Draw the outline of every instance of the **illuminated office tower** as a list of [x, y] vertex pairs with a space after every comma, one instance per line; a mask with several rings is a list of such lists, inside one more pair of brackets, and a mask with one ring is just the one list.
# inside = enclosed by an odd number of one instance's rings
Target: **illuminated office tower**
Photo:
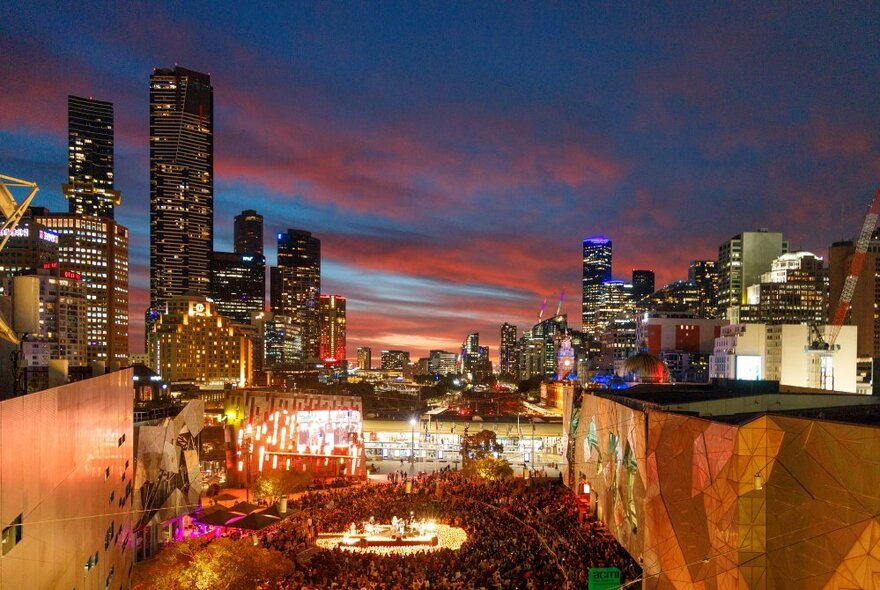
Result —
[[333, 365], [341, 364], [346, 358], [346, 299], [339, 295], [331, 295], [321, 294], [319, 298], [320, 326], [320, 357], [324, 364]]
[[290, 229], [286, 232], [277, 234], [277, 266], [271, 268], [270, 279], [271, 312], [292, 317], [302, 326], [303, 353], [306, 360], [315, 360], [319, 359], [320, 321], [318, 302], [320, 291], [320, 276], [321, 272], [320, 241], [307, 231]]
[[211, 267], [211, 295], [218, 314], [241, 324], [249, 323], [252, 312], [264, 312], [265, 302], [265, 259], [261, 254], [249, 253], [214, 252]]
[[0, 277], [5, 278], [25, 274], [35, 274], [39, 269], [57, 267], [58, 263], [59, 236], [54, 232], [49, 231], [47, 227], [30, 219], [23, 219], [15, 229], [0, 231], [0, 239], [8, 234], [9, 238], [4, 248], [0, 253]]
[[408, 351], [394, 350], [383, 350], [381, 353], [381, 370], [396, 370], [403, 371], [407, 369], [409, 365], [410, 359]]
[[655, 284], [655, 273], [650, 270], [632, 270], [633, 299], [637, 301], [654, 292]]
[[240, 253], [263, 254], [263, 216], [252, 210], [245, 210], [234, 218], [234, 251]]
[[358, 369], [363, 370], [370, 370], [372, 367], [372, 352], [370, 347], [362, 347], [357, 349], [357, 365]]
[[58, 263], [62, 270], [72, 271], [80, 276], [88, 299], [87, 314], [87, 358], [89, 362], [99, 361], [111, 366], [124, 366], [128, 364], [128, 281], [129, 277], [128, 260], [128, 229], [107, 217], [98, 217], [73, 213], [50, 213], [47, 208], [31, 208], [32, 219], [58, 236]]
[[120, 192], [114, 189], [114, 116], [112, 103], [88, 98], [68, 96], [68, 182], [62, 186], [63, 192], [69, 203], [69, 212], [110, 218], [114, 218], [114, 206], [120, 205], [121, 199]]
[[762, 229], [758, 231], [741, 233], [720, 244], [718, 258], [718, 296], [720, 309], [729, 315], [733, 310], [728, 309], [746, 304], [748, 287], [760, 282], [762, 274], [769, 271], [772, 261], [788, 251], [788, 243], [784, 241], [782, 233]]
[[699, 317], [706, 318], [713, 318], [720, 317], [718, 306], [718, 279], [717, 262], [713, 260], [694, 260], [690, 262], [688, 277], [688, 282], [697, 286], [700, 292], [700, 301], [698, 313]]
[[825, 267], [823, 259], [808, 252], [796, 252], [784, 254], [772, 262], [770, 271], [762, 275], [760, 283], [748, 287], [747, 304], [739, 307], [739, 317], [735, 319], [737, 323], [791, 324], [805, 323], [811, 325], [825, 324], [828, 306], [828, 271]]
[[501, 328], [500, 351], [499, 361], [501, 374], [513, 375], [516, 371], [516, 356], [517, 334], [517, 326], [505, 322]]
[[150, 79], [150, 311], [147, 316], [148, 327], [165, 308], [165, 304], [173, 297], [189, 293], [205, 296], [209, 293], [210, 263], [213, 246], [213, 90], [208, 75], [177, 66], [172, 69], [155, 69]]
[[604, 298], [606, 282], [611, 280], [612, 258], [612, 241], [604, 237], [598, 236], [585, 239], [583, 243], [583, 286], [582, 315], [583, 331], [590, 334], [595, 334], [597, 329], [596, 320], [596, 313]]

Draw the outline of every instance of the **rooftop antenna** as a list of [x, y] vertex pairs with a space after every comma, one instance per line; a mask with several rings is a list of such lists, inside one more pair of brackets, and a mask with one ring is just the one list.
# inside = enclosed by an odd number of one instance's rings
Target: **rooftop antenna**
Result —
[[545, 298], [540, 308], [540, 310], [538, 316], [538, 321], [540, 322], [541, 320], [546, 307], [547, 299]]
[[561, 313], [561, 308], [563, 303], [565, 292], [565, 288], [563, 287], [561, 291], [560, 297], [556, 312], [556, 317], [558, 317]]

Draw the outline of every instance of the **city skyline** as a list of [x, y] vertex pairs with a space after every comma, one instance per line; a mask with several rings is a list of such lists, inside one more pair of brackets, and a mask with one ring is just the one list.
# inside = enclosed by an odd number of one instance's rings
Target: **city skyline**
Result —
[[[7, 56], [0, 71], [17, 80], [16, 91], [0, 98], [1, 171], [40, 183], [36, 205], [66, 210], [61, 188], [67, 177], [67, 95], [87, 96], [113, 103], [116, 115], [115, 187], [125, 196], [115, 218], [130, 229], [132, 353], [144, 342], [141, 324], [149, 293], [149, 74], [174, 63], [211, 75], [215, 106], [214, 250], [232, 251], [233, 217], [249, 207], [266, 217], [266, 238], [293, 227], [309, 231], [323, 243], [322, 291], [347, 296], [348, 358], [359, 347], [409, 350], [415, 360], [431, 349], [455, 350], [469, 332], [481, 332], [497, 358], [497, 332], [503, 321], [530, 328], [545, 297], [553, 301], [564, 286], [569, 294], [563, 309], [572, 321], [579, 314], [580, 242], [599, 233], [614, 240], [614, 278], [628, 279], [632, 269], [654, 269], [658, 287], [686, 277], [690, 259], [716, 259], [719, 244], [740, 233], [764, 227], [783, 233], [793, 248], [826, 257], [831, 242], [855, 235], [880, 173], [876, 31], [877, 8], [796, 15], [782, 10], [758, 15], [708, 7], [699, 19], [676, 13], [535, 12], [533, 21], [500, 10], [477, 14], [469, 26], [450, 13], [431, 15], [409, 6], [385, 24], [373, 16], [302, 7], [287, 18], [235, 18], [243, 32], [264, 27], [264, 43], [225, 40], [232, 16], [156, 6], [157, 19], [132, 25], [122, 14], [108, 14], [111, 26], [87, 22], [88, 15], [65, 9], [46, 21], [33, 4], [34, 19], [3, 19], [23, 29], [0, 42]], [[206, 19], [203, 46], [185, 36], [197, 17]], [[517, 34], [517, 42], [505, 45], [500, 34], [484, 35], [499, 29]], [[403, 31], [394, 26], [419, 17], [424, 26]], [[271, 239], [266, 245], [267, 265], [276, 263]], [[467, 39], [459, 54], [448, 36]], [[338, 35], [300, 33], [314, 26]], [[89, 33], [72, 38], [59, 32], [74, 29]]]

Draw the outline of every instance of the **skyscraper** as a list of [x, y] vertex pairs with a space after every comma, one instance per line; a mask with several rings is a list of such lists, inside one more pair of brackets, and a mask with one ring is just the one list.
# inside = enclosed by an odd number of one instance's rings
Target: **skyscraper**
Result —
[[252, 210], [245, 210], [234, 219], [234, 252], [213, 252], [211, 264], [211, 275], [210, 292], [216, 306], [217, 313], [242, 324], [249, 323], [252, 312], [261, 312], [265, 310], [265, 259], [263, 255], [263, 217]]
[[270, 296], [272, 313], [291, 316], [302, 325], [303, 353], [306, 359], [319, 359], [320, 321], [318, 309], [318, 300], [320, 293], [320, 241], [307, 231], [290, 229], [286, 232], [277, 234], [277, 266], [271, 268], [270, 279]]
[[823, 259], [808, 252], [785, 253], [772, 262], [770, 271], [763, 274], [759, 283], [749, 287], [747, 303], [739, 308], [739, 316], [735, 323], [790, 324], [804, 323], [817, 326], [825, 323], [828, 305], [828, 269], [825, 268]]
[[655, 273], [651, 270], [633, 270], [632, 273], [633, 297], [636, 301], [654, 292], [655, 286]]
[[769, 271], [773, 260], [788, 251], [788, 243], [784, 241], [782, 233], [771, 232], [765, 228], [752, 232], [744, 232], [733, 237], [719, 245], [718, 270], [718, 295], [720, 308], [730, 314], [728, 308], [746, 304], [747, 292], [749, 286], [759, 283], [762, 274]]
[[263, 216], [252, 210], [246, 210], [234, 218], [234, 251], [240, 253], [263, 254]]
[[249, 323], [252, 312], [265, 311], [265, 259], [261, 254], [245, 253], [214, 252], [211, 265], [211, 286], [210, 293], [215, 305], [217, 314], [241, 324]]
[[68, 96], [68, 181], [62, 188], [64, 195], [69, 200], [69, 213], [86, 214], [114, 218], [114, 206], [120, 205], [121, 199], [120, 192], [114, 189], [114, 116], [112, 103], [88, 98]]
[[700, 292], [700, 303], [698, 313], [699, 317], [706, 318], [715, 318], [720, 316], [718, 309], [718, 281], [717, 262], [713, 260], [694, 260], [690, 262], [688, 277], [688, 281], [698, 287]]
[[365, 370], [369, 370], [372, 368], [371, 349], [370, 347], [362, 347], [357, 349], [357, 363], [358, 369]]
[[337, 365], [346, 360], [346, 299], [339, 295], [329, 295], [321, 294], [319, 298], [320, 324], [320, 357], [324, 364]]
[[596, 332], [596, 321], [595, 314], [603, 300], [605, 289], [604, 284], [611, 280], [612, 258], [612, 241], [604, 237], [598, 236], [588, 238], [583, 241], [583, 286], [582, 315], [583, 331], [592, 334]]
[[208, 75], [176, 66], [172, 69], [155, 69], [150, 78], [150, 219], [151, 231], [150, 254], [150, 305], [153, 315], [148, 312], [148, 328], [155, 314], [164, 312], [166, 303], [173, 297], [185, 294], [207, 295], [209, 291], [210, 261], [213, 245], [213, 90]]
[[501, 373], [513, 375], [516, 371], [516, 354], [517, 332], [517, 326], [505, 322], [501, 328], [500, 351], [500, 356], [499, 361]]

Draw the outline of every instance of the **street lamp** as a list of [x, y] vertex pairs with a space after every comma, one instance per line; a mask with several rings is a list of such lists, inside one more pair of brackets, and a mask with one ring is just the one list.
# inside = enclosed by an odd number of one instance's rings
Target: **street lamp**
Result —
[[414, 433], [417, 422], [415, 417], [410, 419], [411, 433], [411, 447], [410, 464], [412, 465], [414, 462]]

